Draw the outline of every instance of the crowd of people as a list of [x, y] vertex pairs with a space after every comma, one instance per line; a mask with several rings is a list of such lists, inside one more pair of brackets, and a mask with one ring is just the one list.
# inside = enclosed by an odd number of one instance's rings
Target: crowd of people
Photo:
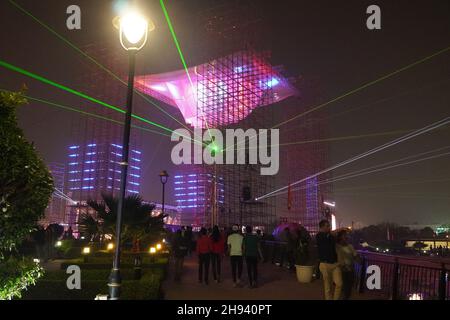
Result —
[[194, 242], [194, 235], [191, 227], [183, 228], [177, 231], [172, 242], [172, 249], [175, 260], [175, 281], [180, 281], [183, 267], [184, 258], [191, 255], [195, 249], [198, 259], [198, 281], [202, 284], [209, 284], [210, 269], [212, 269], [213, 280], [217, 283], [222, 282], [222, 262], [225, 255], [229, 255], [231, 265], [233, 284], [234, 287], [241, 287], [244, 261], [247, 269], [248, 280], [250, 289], [257, 287], [258, 273], [258, 261], [263, 258], [260, 241], [261, 237], [261, 233], [258, 229], [254, 234], [252, 226], [245, 227], [245, 232], [241, 232], [239, 225], [233, 225], [230, 230], [220, 230], [217, 225], [210, 229], [201, 228], [196, 240]]
[[[185, 257], [191, 255], [196, 252], [198, 260], [198, 283], [208, 285], [211, 268], [213, 280], [217, 283], [222, 282], [222, 266], [223, 258], [228, 254], [231, 267], [231, 276], [234, 287], [242, 287], [242, 277], [244, 262], [247, 270], [248, 285], [251, 289], [257, 287], [258, 279], [258, 262], [263, 259], [261, 244], [261, 231], [248, 226], [243, 230], [237, 225], [233, 225], [231, 229], [221, 230], [217, 225], [209, 229], [201, 228], [195, 240], [192, 227], [183, 227], [175, 233], [172, 243], [172, 250], [175, 261], [175, 281], [180, 281]], [[320, 229], [315, 238], [315, 245], [317, 249], [317, 266], [324, 285], [324, 295], [327, 300], [338, 300], [350, 298], [354, 280], [354, 264], [359, 258], [357, 252], [349, 242], [347, 229], [331, 231], [330, 221], [322, 220], [319, 225]], [[294, 252], [300, 239], [309, 241], [311, 237], [302, 234], [303, 229], [297, 230], [297, 233], [292, 233], [286, 228], [281, 236], [286, 245], [285, 251], [281, 253], [282, 257], [281, 261], [286, 260], [290, 269], [295, 267]]]

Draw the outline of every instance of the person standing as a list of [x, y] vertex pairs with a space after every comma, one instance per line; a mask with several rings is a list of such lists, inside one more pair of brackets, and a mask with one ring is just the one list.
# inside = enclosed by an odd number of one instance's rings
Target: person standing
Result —
[[224, 254], [225, 250], [225, 244], [224, 238], [219, 229], [217, 225], [212, 230], [211, 239], [211, 243], [212, 247], [211, 252], [211, 260], [213, 273], [213, 277], [216, 283], [219, 283], [221, 280], [221, 259]]
[[249, 283], [250, 288], [257, 288], [257, 279], [258, 275], [257, 271], [258, 255], [262, 259], [263, 256], [260, 244], [260, 239], [257, 235], [252, 233], [252, 227], [247, 225], [246, 229], [246, 233], [243, 240], [243, 250], [245, 258], [247, 268]]
[[232, 269], [233, 285], [234, 287], [238, 287], [241, 282], [242, 271], [243, 265], [242, 247], [243, 241], [243, 236], [239, 232], [239, 225], [233, 225], [232, 229], [232, 233], [229, 235], [227, 240], [228, 250], [230, 257], [231, 265]]
[[209, 269], [210, 260], [211, 246], [211, 239], [207, 235], [207, 231], [205, 228], [201, 228], [199, 237], [197, 240], [197, 251], [199, 262], [199, 270], [198, 275], [199, 283], [202, 283], [204, 278], [204, 283], [208, 285]]
[[342, 299], [346, 300], [350, 299], [355, 275], [354, 269], [354, 265], [355, 261], [359, 259], [358, 254], [352, 245], [348, 241], [348, 235], [347, 230], [342, 230], [338, 232], [336, 240], [336, 247], [337, 257], [338, 263], [341, 269], [343, 282], [342, 293]]
[[185, 255], [186, 257], [188, 247], [186, 241], [185, 237], [182, 236], [182, 232], [181, 229], [176, 232], [173, 242], [172, 246], [173, 248], [173, 254], [175, 262], [175, 281], [178, 282], [181, 280], [181, 276], [184, 262]]
[[[323, 277], [325, 300], [338, 300], [341, 298], [342, 286], [342, 276], [341, 269], [337, 261], [336, 244], [335, 236], [331, 232], [331, 227], [328, 220], [322, 220], [319, 224], [319, 231], [316, 236], [316, 243], [318, 248], [319, 264], [319, 269]], [[333, 295], [333, 282], [335, 286], [334, 293]]]
[[183, 237], [185, 240], [188, 247], [187, 255], [191, 256], [192, 251], [195, 249], [195, 245], [193, 245], [193, 233], [192, 226], [187, 226], [187, 227], [185, 230], [183, 226], [183, 230], [184, 229], [183, 233]]

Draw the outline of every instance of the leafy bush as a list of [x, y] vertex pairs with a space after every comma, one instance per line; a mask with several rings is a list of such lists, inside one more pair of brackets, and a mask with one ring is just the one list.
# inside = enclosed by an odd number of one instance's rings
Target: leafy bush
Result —
[[[61, 264], [61, 269], [66, 269], [70, 265], [78, 265], [82, 269], [111, 269], [112, 265], [112, 256], [110, 257], [89, 257], [88, 262], [84, 262], [84, 258], [81, 258], [66, 260]], [[146, 256], [142, 258], [142, 262], [141, 266], [144, 268], [160, 268], [168, 263], [168, 257], [157, 257], [153, 262], [152, 257]], [[121, 258], [121, 267], [125, 269], [134, 267], [134, 257], [130, 255]]]
[[[108, 294], [107, 280], [109, 275], [109, 270], [81, 270], [81, 290], [69, 290], [66, 285], [66, 280], [68, 276], [63, 270], [47, 272], [45, 277], [39, 280], [36, 286], [27, 291], [24, 295], [22, 299], [33, 300], [93, 300], [97, 294]], [[143, 270], [143, 274], [141, 280], [133, 280], [133, 269], [123, 269], [121, 272], [123, 278], [121, 299], [130, 300], [139, 300], [158, 299], [160, 296], [160, 289], [162, 277], [162, 270]]]
[[53, 183], [52, 178], [44, 163], [37, 153], [33, 145], [25, 139], [23, 131], [18, 127], [16, 115], [16, 107], [27, 102], [22, 93], [0, 92], [0, 235], [0, 256], [18, 246], [35, 227], [37, 222], [43, 215], [53, 190]]
[[35, 284], [37, 279], [43, 275], [43, 270], [39, 265], [39, 264], [27, 259], [23, 259], [19, 260], [11, 256], [7, 261], [0, 262], [0, 300], [8, 300], [21, 297], [21, 292], [29, 286]]

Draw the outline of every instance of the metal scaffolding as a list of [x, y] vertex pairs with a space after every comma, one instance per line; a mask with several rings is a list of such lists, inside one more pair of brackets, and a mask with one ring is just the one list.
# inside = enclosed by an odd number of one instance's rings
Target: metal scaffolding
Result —
[[[280, 128], [281, 144], [287, 144], [280, 149], [281, 158], [281, 167], [285, 169], [282, 176], [283, 185], [300, 180], [324, 169], [329, 166], [329, 144], [320, 140], [328, 136], [328, 115], [326, 111], [321, 110], [299, 118], [285, 125]], [[331, 172], [317, 177], [313, 178], [291, 188], [290, 196], [291, 209], [287, 210], [287, 205], [283, 205], [279, 212], [281, 222], [294, 222], [301, 223], [313, 234], [318, 231], [318, 224], [321, 219], [328, 218], [324, 214], [323, 201], [332, 196], [332, 184], [320, 184], [320, 182], [331, 178]], [[317, 104], [320, 99], [320, 80], [312, 78], [299, 78], [292, 81], [300, 93], [300, 99], [283, 103], [281, 107], [286, 111], [279, 121], [283, 122]], [[283, 200], [283, 204], [288, 204], [287, 193]]]
[[[269, 62], [270, 54], [261, 47], [261, 38], [264, 34], [264, 26], [262, 16], [254, 1], [215, 1], [211, 7], [198, 14], [198, 39], [204, 55], [202, 61], [209, 61], [196, 69], [197, 83], [197, 117], [202, 119], [205, 123], [206, 130], [213, 128], [219, 129], [224, 133], [225, 129], [240, 128], [244, 130], [253, 129], [269, 128], [273, 121], [271, 104], [276, 100], [272, 88], [280, 81], [273, 75], [277, 73]], [[204, 190], [205, 206], [196, 208], [194, 220], [204, 225], [215, 225], [228, 226], [232, 224], [249, 225], [268, 230], [275, 224], [275, 197], [260, 202], [254, 200], [255, 196], [268, 192], [274, 188], [274, 177], [260, 175], [260, 164], [223, 164], [221, 165], [199, 165], [200, 177], [207, 177], [211, 179], [198, 179], [196, 188]], [[227, 152], [235, 151], [235, 156], [237, 149], [251, 146], [247, 141], [246, 146], [234, 144], [234, 150], [224, 150], [224, 159]]]
[[[118, 194], [119, 190], [120, 177], [121, 145], [123, 128], [120, 124], [123, 120], [123, 114], [107, 108], [93, 105], [95, 114], [114, 120], [115, 122], [84, 116], [78, 116], [73, 118], [71, 126], [71, 143], [68, 147], [67, 154], [65, 193], [79, 204], [67, 207], [66, 219], [69, 225], [76, 224], [79, 213], [87, 212], [86, 201], [90, 199], [97, 201], [102, 201], [102, 193]], [[90, 62], [81, 61], [82, 73], [77, 77], [79, 90], [98, 99], [117, 106], [123, 106], [125, 101], [126, 87], [107, 72]], [[83, 47], [82, 50], [98, 61], [121, 79], [126, 80], [127, 61], [126, 56], [118, 54], [107, 45], [103, 44], [94, 44]], [[140, 193], [141, 169], [141, 132], [134, 130], [131, 135], [130, 168], [127, 180], [127, 193]]]

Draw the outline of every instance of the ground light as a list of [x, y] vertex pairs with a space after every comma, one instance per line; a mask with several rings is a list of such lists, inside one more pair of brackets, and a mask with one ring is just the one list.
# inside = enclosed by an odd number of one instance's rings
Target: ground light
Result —
[[85, 254], [90, 254], [91, 250], [90, 247], [84, 247], [82, 251], [82, 254], [87, 255]]
[[112, 250], [114, 248], [114, 244], [112, 243], [108, 243], [107, 248], [107, 250]]
[[88, 257], [91, 252], [91, 248], [89, 247], [84, 247], [82, 250], [83, 260], [86, 264], [88, 261]]
[[155, 256], [157, 252], [157, 251], [156, 247], [150, 247], [149, 251], [150, 255], [150, 259], [151, 263], [154, 263], [155, 261]]
[[158, 250], [158, 251], [162, 249], [162, 245], [159, 243], [157, 244], [156, 245], [156, 250]]
[[55, 243], [55, 247], [61, 247], [62, 245], [62, 241], [58, 241]]

